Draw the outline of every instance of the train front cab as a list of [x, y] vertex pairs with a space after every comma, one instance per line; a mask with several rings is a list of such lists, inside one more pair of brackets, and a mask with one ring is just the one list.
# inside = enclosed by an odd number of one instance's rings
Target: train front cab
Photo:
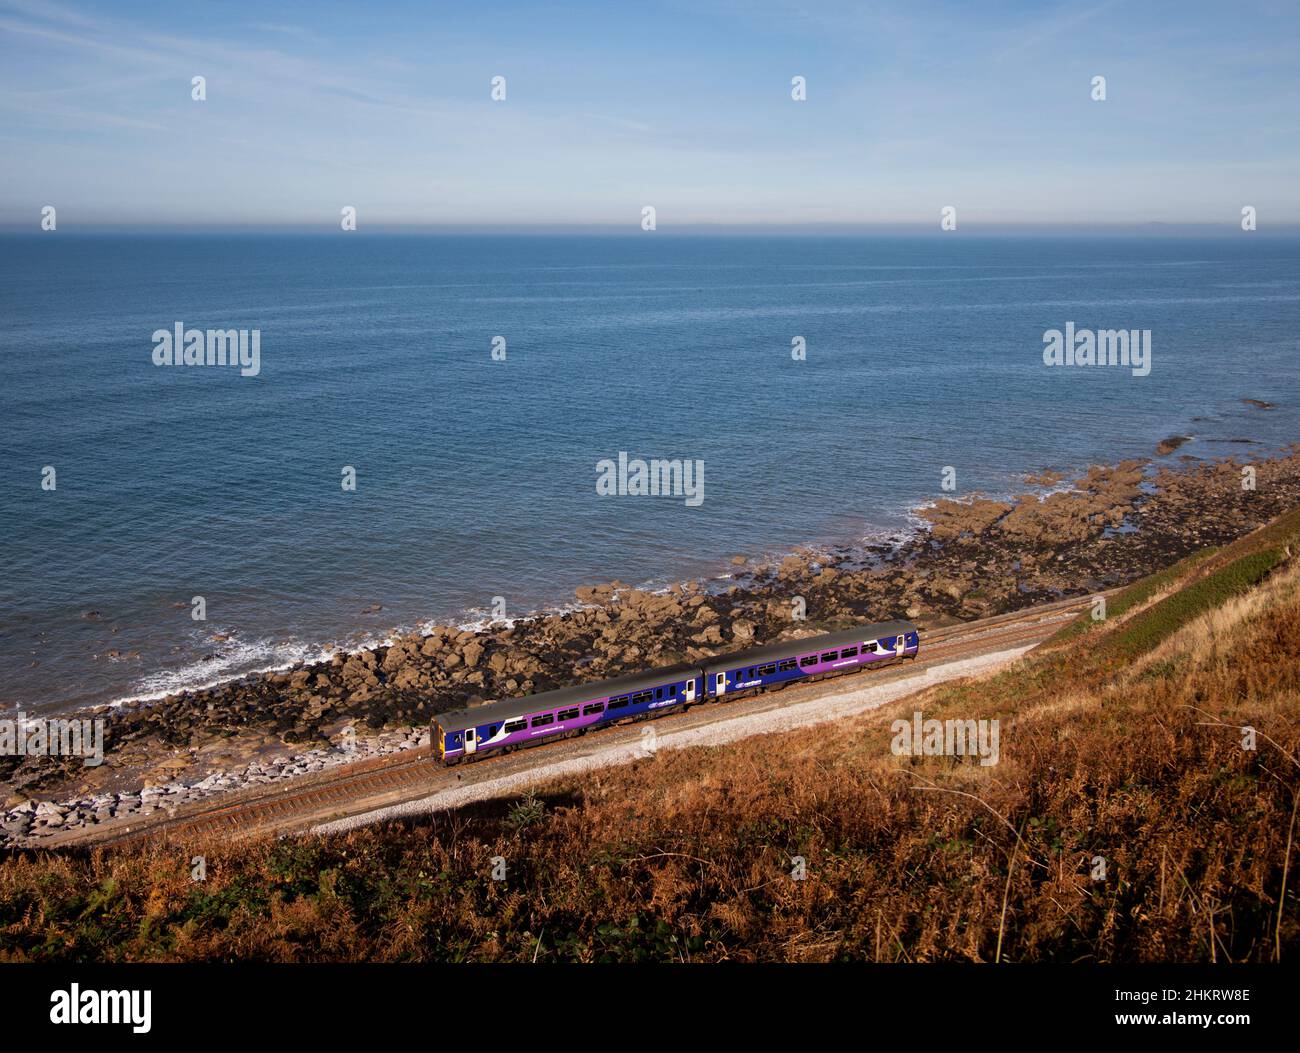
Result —
[[437, 759], [445, 763], [449, 760], [455, 761], [462, 757], [473, 754], [477, 751], [478, 737], [475, 728], [470, 727], [460, 731], [447, 731], [435, 720], [433, 732]]
[[895, 637], [889, 649], [893, 652], [893, 657], [897, 659], [914, 659], [918, 657], [919, 651], [919, 630], [914, 628], [905, 631]]

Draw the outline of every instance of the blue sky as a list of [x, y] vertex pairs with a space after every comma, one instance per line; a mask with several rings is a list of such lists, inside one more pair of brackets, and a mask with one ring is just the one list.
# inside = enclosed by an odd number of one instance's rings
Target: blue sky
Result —
[[[960, 224], [1236, 223], [1243, 204], [1257, 207], [1261, 226], [1300, 222], [1300, 15], [1295, 3], [872, 3], [690, 2], [645, 4], [122, 2], [109, 4], [0, 0], [0, 224], [35, 225], [41, 205], [57, 206], [60, 230], [95, 224], [226, 224], [336, 226], [342, 205], [356, 206], [361, 228], [429, 224], [638, 225], [643, 204], [656, 207], [660, 230], [688, 224], [937, 223], [941, 206], [956, 206]], [[791, 101], [790, 80], [807, 77], [808, 101]], [[507, 77], [506, 102], [488, 98], [494, 75]], [[1090, 99], [1092, 76], [1107, 77], [1107, 101]], [[207, 101], [189, 97], [194, 75], [207, 77]]]

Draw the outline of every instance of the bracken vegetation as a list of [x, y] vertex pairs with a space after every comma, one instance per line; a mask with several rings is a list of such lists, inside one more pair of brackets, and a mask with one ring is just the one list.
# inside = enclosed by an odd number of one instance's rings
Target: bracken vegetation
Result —
[[[0, 863], [0, 957], [11, 960], [616, 960], [1126, 961], [1273, 962], [1300, 954], [1295, 841], [1300, 764], [1300, 569], [1292, 555], [1300, 535], [1300, 511], [1218, 551], [1202, 553], [1113, 597], [1104, 622], [1085, 617], [1026, 661], [988, 679], [943, 685], [842, 726], [758, 737], [720, 748], [670, 751], [629, 766], [539, 787], [525, 797], [347, 835], [245, 844], [158, 844], [79, 856], [26, 853]], [[916, 711], [927, 717], [1000, 720], [1001, 763], [986, 768], [971, 758], [893, 756], [889, 721]], [[206, 881], [191, 880], [192, 858], [206, 856]]]

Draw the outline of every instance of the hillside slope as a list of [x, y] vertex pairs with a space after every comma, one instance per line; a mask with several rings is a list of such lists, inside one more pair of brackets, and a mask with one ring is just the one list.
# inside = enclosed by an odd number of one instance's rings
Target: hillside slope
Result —
[[[1085, 961], [1272, 961], [1300, 953], [1295, 840], [1300, 749], [1300, 514], [1300, 509], [1220, 550], [1200, 553], [1114, 597], [1104, 620], [1085, 619], [996, 677], [942, 686], [842, 725], [760, 737], [716, 748], [671, 751], [579, 781], [546, 785], [524, 799], [333, 837], [237, 846], [150, 846], [77, 858], [30, 854], [0, 863], [0, 956], [9, 959], [275, 959]], [[998, 720], [998, 758], [895, 755], [893, 719], [911, 723], [917, 711], [927, 720]], [[191, 881], [189, 859], [206, 855], [207, 881]]]

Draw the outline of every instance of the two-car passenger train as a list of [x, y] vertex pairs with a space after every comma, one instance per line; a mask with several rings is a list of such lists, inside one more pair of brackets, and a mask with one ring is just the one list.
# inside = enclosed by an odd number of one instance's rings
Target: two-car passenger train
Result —
[[860, 626], [830, 634], [768, 645], [710, 659], [700, 664], [683, 664], [598, 682], [558, 689], [518, 699], [492, 702], [436, 715], [431, 731], [435, 754], [447, 765], [467, 757], [507, 751], [549, 740], [581, 734], [595, 727], [682, 710], [693, 704], [761, 691], [770, 687], [842, 673], [916, 657], [919, 651], [918, 627], [905, 620]]

